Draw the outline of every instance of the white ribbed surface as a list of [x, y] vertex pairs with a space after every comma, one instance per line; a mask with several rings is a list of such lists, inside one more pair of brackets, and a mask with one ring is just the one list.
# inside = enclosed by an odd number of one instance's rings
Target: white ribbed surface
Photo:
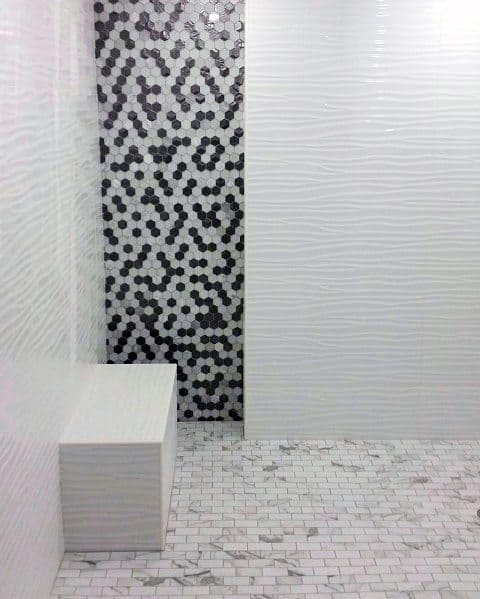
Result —
[[472, 0], [320, 0], [250, 0], [247, 11], [247, 156], [246, 375], [246, 433], [249, 438], [317, 437], [412, 438], [433, 437], [478, 438], [480, 427], [479, 388], [480, 358], [480, 5]]
[[63, 551], [61, 529], [57, 442], [88, 375], [88, 366], [79, 367], [78, 362], [103, 360], [104, 335], [103, 276], [99, 230], [100, 220], [97, 113], [96, 105], [92, 2], [85, 0], [39, 2], [35, 0], [1, 0], [0, 7], [0, 275], [0, 563], [1, 597], [16, 599], [46, 599]]
[[176, 365], [133, 365], [98, 365], [89, 395], [80, 402], [76, 413], [60, 442], [60, 474], [65, 547], [66, 551], [157, 550], [164, 547], [176, 457], [177, 431]]

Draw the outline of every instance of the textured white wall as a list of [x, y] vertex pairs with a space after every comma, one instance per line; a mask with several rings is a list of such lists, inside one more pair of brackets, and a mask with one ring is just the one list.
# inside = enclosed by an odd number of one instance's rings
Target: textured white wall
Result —
[[478, 438], [480, 427], [479, 387], [480, 352], [480, 4], [472, 0], [250, 0], [247, 10], [246, 213], [246, 435], [251, 438], [318, 437], [411, 438]]
[[103, 266], [101, 257], [98, 142], [92, 4], [89, 0], [1, 0], [0, 9], [0, 261], [0, 597], [16, 599], [46, 599], [62, 553], [57, 442], [88, 374], [87, 363], [102, 360], [104, 347]]

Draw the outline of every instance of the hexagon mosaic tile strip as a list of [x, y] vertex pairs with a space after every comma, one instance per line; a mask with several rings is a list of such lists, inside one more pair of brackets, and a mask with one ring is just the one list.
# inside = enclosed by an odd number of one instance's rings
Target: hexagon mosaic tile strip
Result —
[[106, 295], [108, 327], [108, 356], [111, 363], [177, 362], [179, 369], [179, 420], [242, 419], [243, 218], [243, 157], [244, 0], [220, 1], [105, 0], [94, 3], [103, 178], [102, 187], [105, 230]]

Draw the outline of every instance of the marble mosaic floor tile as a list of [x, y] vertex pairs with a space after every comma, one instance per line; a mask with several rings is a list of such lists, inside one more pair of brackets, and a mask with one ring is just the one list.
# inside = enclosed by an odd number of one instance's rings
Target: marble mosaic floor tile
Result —
[[96, 597], [146, 597], [323, 598], [364, 599], [385, 598], [480, 598], [480, 442], [382, 441], [244, 441], [240, 422], [179, 423], [179, 448], [166, 551], [160, 552], [127, 552], [66, 554], [52, 592], [52, 599], [90, 599]]

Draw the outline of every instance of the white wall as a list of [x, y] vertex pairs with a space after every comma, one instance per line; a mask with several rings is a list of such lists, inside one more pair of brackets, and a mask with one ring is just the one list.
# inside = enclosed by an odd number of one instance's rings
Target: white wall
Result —
[[478, 438], [480, 433], [480, 97], [480, 4], [473, 0], [250, 0], [247, 11], [246, 214], [246, 433], [249, 438], [321, 437], [406, 438]]
[[1, 0], [0, 13], [0, 284], [0, 596], [13, 599], [46, 599], [63, 551], [59, 502], [57, 441], [89, 373], [85, 363], [102, 360], [104, 347], [103, 266], [101, 257], [98, 142], [93, 35], [93, 9], [90, 0]]

